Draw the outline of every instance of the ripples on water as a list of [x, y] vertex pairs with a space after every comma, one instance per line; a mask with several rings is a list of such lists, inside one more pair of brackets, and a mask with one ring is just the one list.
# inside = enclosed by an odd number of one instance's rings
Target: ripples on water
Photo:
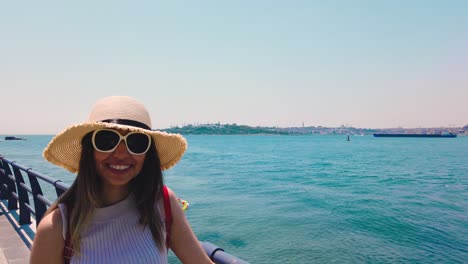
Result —
[[[186, 214], [200, 240], [209, 241], [252, 263], [391, 263], [395, 262], [428, 263], [467, 263], [468, 252], [468, 138], [445, 139], [352, 137], [348, 143], [345, 136], [188, 136], [189, 148], [181, 162], [174, 168], [165, 173], [166, 183], [191, 204]], [[51, 137], [37, 136], [22, 142], [0, 142], [0, 153], [40, 172], [71, 182], [74, 176], [43, 161], [40, 153]], [[178, 262], [171, 256], [171, 262]]]

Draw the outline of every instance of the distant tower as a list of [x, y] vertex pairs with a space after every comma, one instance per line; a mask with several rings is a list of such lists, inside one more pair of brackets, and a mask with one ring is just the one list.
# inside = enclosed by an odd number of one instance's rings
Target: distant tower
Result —
[[304, 122], [302, 122], [302, 126], [304, 129]]

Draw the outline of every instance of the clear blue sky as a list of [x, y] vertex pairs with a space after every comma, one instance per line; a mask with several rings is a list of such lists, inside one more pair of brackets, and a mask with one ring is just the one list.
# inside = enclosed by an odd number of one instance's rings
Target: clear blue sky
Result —
[[188, 123], [214, 122], [269, 126], [339, 126], [343, 124], [366, 128], [460, 126], [468, 124], [468, 1], [406, 1], [278, 1], [231, 1], [1, 1], [0, 16], [0, 134], [55, 134], [68, 125], [85, 120], [93, 103], [99, 98], [110, 95], [130, 95], [142, 101], [149, 108], [155, 129]]

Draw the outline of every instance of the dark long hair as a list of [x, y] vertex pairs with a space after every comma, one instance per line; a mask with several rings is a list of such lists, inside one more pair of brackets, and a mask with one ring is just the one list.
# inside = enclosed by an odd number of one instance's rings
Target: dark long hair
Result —
[[[102, 181], [97, 172], [94, 157], [94, 149], [91, 142], [92, 132], [84, 136], [81, 142], [82, 149], [77, 177], [68, 190], [49, 208], [48, 213], [57, 208], [59, 203], [63, 203], [68, 207], [70, 217], [69, 230], [74, 250], [74, 254], [79, 254], [80, 248], [81, 234], [89, 224], [95, 208], [102, 207], [102, 202], [101, 195]], [[163, 250], [164, 242], [163, 224], [159, 210], [157, 210], [157, 203], [162, 197], [163, 178], [159, 156], [153, 141], [146, 155], [142, 169], [138, 175], [130, 182], [130, 188], [129, 192], [134, 194], [136, 202], [136, 206], [139, 213], [139, 223], [144, 226], [150, 229], [153, 239], [160, 250]]]

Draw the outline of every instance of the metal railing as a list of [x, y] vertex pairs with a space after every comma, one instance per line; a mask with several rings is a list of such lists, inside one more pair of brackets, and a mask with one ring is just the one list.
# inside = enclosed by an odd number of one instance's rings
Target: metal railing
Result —
[[[14, 211], [19, 209], [19, 217], [18, 221], [20, 225], [30, 225], [33, 216], [36, 221], [36, 225], [38, 225], [45, 213], [47, 209], [53, 202], [46, 198], [43, 193], [39, 180], [53, 186], [56, 192], [57, 198], [65, 192], [70, 186], [59, 180], [57, 180], [19, 164], [15, 161], [11, 161], [0, 155], [0, 200], [7, 200], [7, 207], [8, 211]], [[229, 254], [219, 247], [208, 242], [200, 242], [207, 255], [217, 264], [239, 263], [240, 264], [247, 262]], [[23, 172], [27, 175], [28, 182], [24, 181]], [[30, 203], [30, 195], [32, 197], [33, 207]]]

